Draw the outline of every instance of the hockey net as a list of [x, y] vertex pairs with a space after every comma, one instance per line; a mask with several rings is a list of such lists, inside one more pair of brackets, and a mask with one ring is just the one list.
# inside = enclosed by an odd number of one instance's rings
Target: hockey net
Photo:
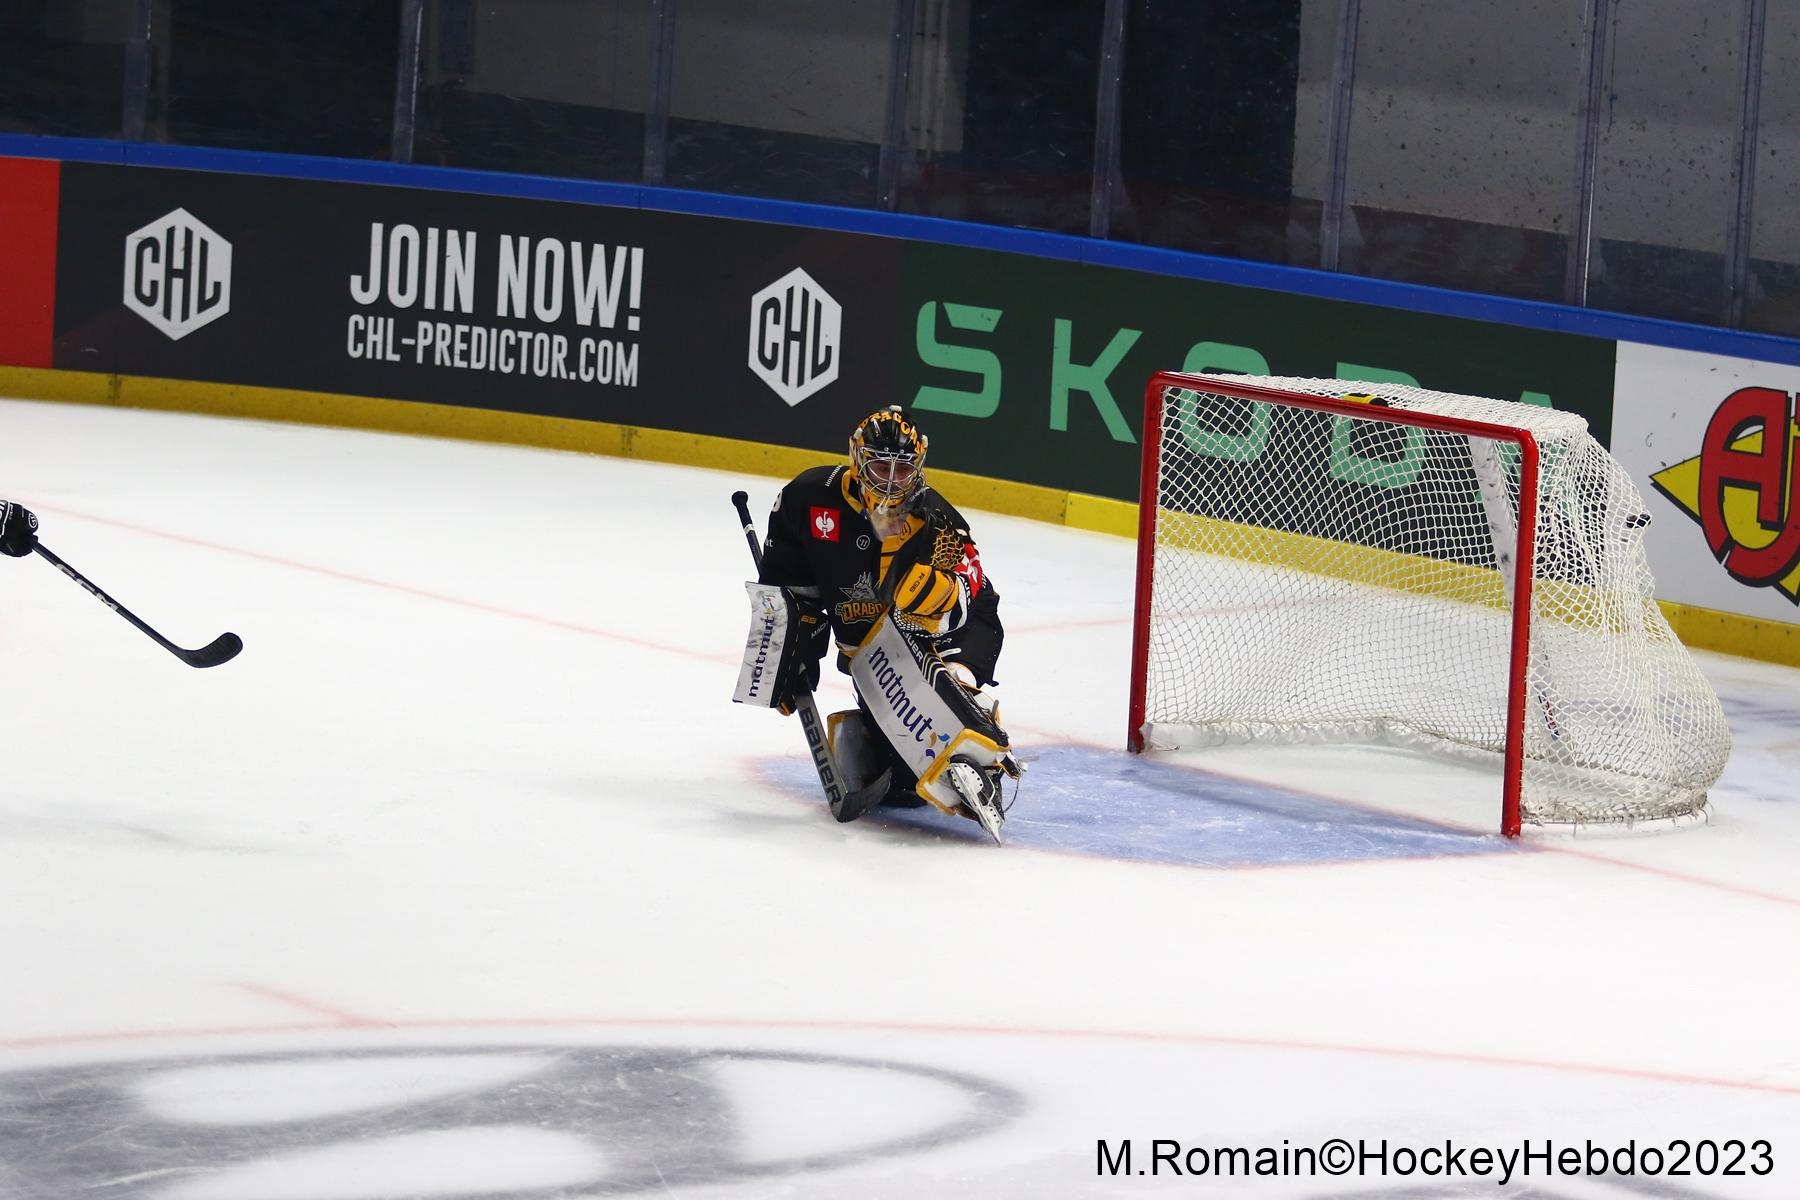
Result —
[[1397, 741], [1501, 759], [1503, 832], [1517, 834], [1522, 824], [1679, 823], [1704, 815], [1707, 790], [1722, 771], [1731, 743], [1719, 701], [1657, 606], [1642, 538], [1649, 516], [1633, 483], [1574, 413], [1407, 387], [1328, 380], [1159, 373], [1147, 389], [1129, 739], [1133, 750], [1244, 741]]

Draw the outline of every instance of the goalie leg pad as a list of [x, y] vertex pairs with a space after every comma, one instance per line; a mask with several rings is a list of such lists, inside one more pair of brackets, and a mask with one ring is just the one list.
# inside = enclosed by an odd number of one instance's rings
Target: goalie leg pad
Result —
[[873, 782], [888, 766], [884, 745], [861, 710], [852, 709], [830, 713], [826, 719], [830, 744], [846, 786], [852, 790], [858, 790]]
[[924, 640], [899, 630], [886, 615], [878, 620], [851, 662], [851, 676], [875, 725], [900, 760], [917, 777], [917, 794], [948, 814], [961, 810], [964, 799], [944, 774], [953, 755], [983, 768], [997, 768], [1014, 775], [1009, 739], [992, 712], [978, 704]]

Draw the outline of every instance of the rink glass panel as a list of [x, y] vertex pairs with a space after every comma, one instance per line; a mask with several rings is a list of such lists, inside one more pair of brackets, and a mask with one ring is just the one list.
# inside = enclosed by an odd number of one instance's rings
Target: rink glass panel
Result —
[[1749, 275], [1744, 302], [1744, 328], [1789, 336], [1800, 336], [1800, 223], [1795, 220], [1790, 198], [1800, 193], [1800, 9], [1792, 5], [1770, 5], [1767, 18], [1759, 112], [1759, 134], [1755, 165], [1755, 204], [1751, 233]]
[[[1727, 315], [1728, 250], [1737, 204], [1737, 148], [1743, 92], [1744, 0], [1665, 0], [1654, 7], [1615, 4], [1605, 113], [1597, 128], [1591, 263], [1587, 297], [1589, 306], [1639, 315], [1708, 324], [1723, 323]], [[1784, 197], [1766, 196], [1777, 212], [1787, 208]], [[1671, 27], [1687, 31], [1679, 43], [1667, 35]]]
[[1324, 139], [1324, 100], [1328, 86], [1335, 15], [1324, 6], [1238, 0], [1202, 6], [1132, 6], [1126, 15], [1125, 42], [1128, 68], [1123, 78], [1119, 139], [1120, 179], [1111, 196], [1110, 237], [1201, 253], [1303, 266], [1318, 266], [1320, 192], [1301, 186], [1323, 164], [1295, 162], [1297, 142], [1315, 159]]
[[238, 0], [180, 0], [152, 8], [166, 22], [152, 32], [164, 31], [150, 76], [147, 137], [176, 144], [364, 159], [387, 159], [391, 150], [395, 72], [400, 24], [398, 0], [320, 0], [304, 5], [242, 3]]
[[20, 0], [0, 7], [0, 130], [426, 164], [631, 183], [911, 213], [1117, 241], [1792, 336], [1800, 331], [1800, 238], [1786, 214], [1800, 152], [1800, 15], [1765, 0], [1579, 5], [1540, 0], [1501, 5], [1360, 4], [1349, 42], [1337, 0], [1054, 6], [1014, 0], [394, 0], [257, 4], [226, 0]]
[[876, 205], [879, 156], [886, 126], [894, 17], [893, 0], [682, 0], [674, 9], [674, 65], [668, 127], [666, 184], [698, 190], [864, 208]]
[[[1474, 20], [1457, 5], [1363, 4], [1360, 11], [1347, 154], [1340, 268], [1350, 273], [1431, 286], [1473, 290], [1531, 300], [1562, 300], [1575, 195], [1575, 141], [1584, 59], [1580, 6], [1548, 0], [1524, 0]], [[1317, 176], [1325, 158], [1317, 151], [1303, 155], [1295, 170]], [[1329, 94], [1322, 93], [1311, 104], [1329, 113]]]
[[437, 165], [607, 181], [638, 182], [643, 174], [645, 115], [649, 99], [654, 25], [650, 0], [515, 0], [503, 5], [474, 3], [470, 0], [427, 0], [421, 32], [420, 63], [413, 161]]
[[925, 8], [928, 19], [915, 38], [906, 138], [898, 202], [901, 211], [945, 218], [1074, 234], [1089, 233], [1094, 163], [1095, 119], [1104, 5], [1046, 6], [1031, 0], [954, 0]]
[[0, 5], [0, 131], [46, 135], [115, 138], [120, 137], [129, 11], [125, 4], [98, 11], [97, 6], [56, 3], [51, 0], [20, 0]]

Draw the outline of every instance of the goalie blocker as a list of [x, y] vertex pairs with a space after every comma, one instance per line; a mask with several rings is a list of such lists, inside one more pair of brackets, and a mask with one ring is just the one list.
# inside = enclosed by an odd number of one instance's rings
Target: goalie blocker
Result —
[[[850, 672], [864, 709], [835, 712], [827, 719], [831, 745], [849, 788], [860, 788], [891, 765], [901, 767], [915, 780], [913, 792], [946, 814], [965, 814], [977, 820], [998, 843], [1004, 816], [999, 780], [1021, 774], [1007, 736], [991, 711], [981, 705], [922, 639], [900, 630], [886, 614], [877, 620], [849, 663]], [[781, 586], [747, 583], [753, 613], [734, 701], [756, 706], [780, 708], [791, 681], [816, 664], [805, 622], [813, 618]], [[877, 730], [885, 747], [873, 741]]]
[[799, 691], [811, 691], [817, 682], [819, 662], [828, 628], [820, 614], [803, 609], [788, 590], [775, 585], [747, 582], [752, 618], [733, 701], [790, 713]]

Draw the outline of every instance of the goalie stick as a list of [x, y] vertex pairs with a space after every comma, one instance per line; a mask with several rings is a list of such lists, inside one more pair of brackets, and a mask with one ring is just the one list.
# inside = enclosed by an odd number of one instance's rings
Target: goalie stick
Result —
[[[813, 694], [808, 690], [799, 693], [795, 705], [814, 765], [834, 818], [841, 823], [855, 820], [877, 805], [885, 795], [891, 782], [891, 767], [863, 788], [852, 790], [847, 788], [831, 746]], [[741, 490], [733, 493], [732, 499], [755, 564], [761, 572], [761, 549], [748, 508], [748, 494]]]
[[234, 633], [226, 632], [202, 648], [191, 650], [175, 645], [119, 603], [39, 542], [33, 549], [67, 576], [186, 664], [196, 668], [207, 668], [223, 664], [236, 656], [243, 648], [242, 640]]

